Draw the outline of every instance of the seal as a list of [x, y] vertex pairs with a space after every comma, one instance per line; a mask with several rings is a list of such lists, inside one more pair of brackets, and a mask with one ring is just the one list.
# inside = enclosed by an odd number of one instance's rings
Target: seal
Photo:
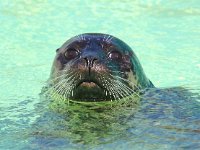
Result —
[[56, 55], [53, 63], [50, 77], [48, 81], [49, 92], [50, 90], [52, 95], [60, 96], [65, 99], [69, 99], [75, 101], [109, 101], [121, 99], [129, 96], [133, 94], [138, 94], [141, 89], [151, 88], [155, 86], [150, 81], [146, 76], [138, 59], [133, 51], [126, 43], [119, 39], [111, 35], [98, 33], [87, 33], [78, 35], [66, 41], [61, 47], [56, 50]]

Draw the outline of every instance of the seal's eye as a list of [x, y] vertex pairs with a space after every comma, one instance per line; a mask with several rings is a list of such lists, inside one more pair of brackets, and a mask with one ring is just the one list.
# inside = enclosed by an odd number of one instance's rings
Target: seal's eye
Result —
[[120, 60], [122, 57], [121, 53], [118, 51], [111, 51], [108, 55], [109, 58], [113, 60]]
[[78, 57], [79, 52], [75, 49], [73, 48], [69, 48], [64, 54], [67, 60], [68, 59], [72, 59], [76, 57], [77, 55]]

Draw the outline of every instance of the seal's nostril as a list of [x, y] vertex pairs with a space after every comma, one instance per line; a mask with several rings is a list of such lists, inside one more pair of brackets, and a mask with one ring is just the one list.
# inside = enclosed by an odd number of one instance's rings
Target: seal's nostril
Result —
[[89, 61], [87, 58], [84, 58], [85, 62], [85, 66], [88, 67], [90, 62]]
[[91, 74], [91, 69], [94, 65], [94, 62], [97, 61], [97, 58], [90, 56], [83, 58], [85, 61], [85, 67], [89, 68], [88, 69], [89, 77]]
[[86, 57], [84, 58], [86, 67], [90, 67], [89, 68], [93, 67], [95, 61], [97, 61], [97, 58], [91, 57]]

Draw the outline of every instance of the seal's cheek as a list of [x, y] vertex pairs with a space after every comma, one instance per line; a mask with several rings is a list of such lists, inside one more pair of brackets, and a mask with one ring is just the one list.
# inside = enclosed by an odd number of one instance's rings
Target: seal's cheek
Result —
[[128, 55], [124, 55], [123, 58], [121, 65], [121, 71], [126, 72], [130, 72], [132, 68], [132, 65], [130, 59]]
[[55, 62], [56, 60], [56, 68], [58, 68], [58, 70], [62, 70], [64, 67], [66, 63], [67, 65], [67, 61], [68, 62], [62, 54], [58, 54], [58, 57], [57, 55]]
[[131, 70], [131, 64], [126, 63], [122, 63], [124, 64], [121, 64], [121, 71], [124, 72], [130, 72]]
[[130, 82], [129, 81], [129, 86], [133, 88], [131, 89], [138, 90], [138, 86], [139, 84], [137, 78], [137, 77], [133, 71], [131, 70], [128, 74], [128, 79]]

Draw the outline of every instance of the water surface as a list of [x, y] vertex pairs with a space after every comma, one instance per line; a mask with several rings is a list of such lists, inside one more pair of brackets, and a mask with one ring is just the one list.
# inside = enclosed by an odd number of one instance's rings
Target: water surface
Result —
[[[1, 112], [0, 119], [0, 149], [36, 149], [40, 148], [59, 149], [66, 149], [66, 147], [73, 149], [81, 148], [106, 149], [130, 149], [134, 147], [138, 149], [175, 149], [179, 148], [192, 149], [198, 149], [200, 146], [198, 143], [200, 129], [199, 106], [200, 64], [199, 54], [200, 50], [200, 6], [198, 0], [184, 1], [185, 0], [173, 1], [152, 0], [146, 1], [130, 1], [128, 0], [111, 2], [107, 0], [93, 1], [86, 0], [50, 1], [45, 0], [29, 1], [22, 0], [10, 2], [9, 0], [0, 0], [0, 19], [1, 23], [0, 34], [0, 85], [0, 108]], [[35, 110], [35, 105], [41, 102], [39, 94], [46, 80], [48, 79], [53, 59], [55, 55], [55, 50], [69, 38], [75, 35], [88, 32], [94, 32], [111, 34], [123, 40], [132, 47], [139, 58], [146, 74], [157, 87], [167, 88], [176, 87], [189, 87], [191, 94], [184, 91], [182, 97], [173, 95], [174, 91], [170, 94], [163, 92], [166, 97], [156, 99], [147, 94], [139, 106], [133, 110], [122, 109], [128, 121], [121, 120], [119, 113], [105, 124], [114, 126], [99, 132], [97, 130], [91, 131], [90, 125], [96, 121], [100, 116], [93, 120], [85, 120], [86, 115], [81, 117], [72, 132], [77, 131], [82, 122], [88, 125], [87, 143], [83, 140], [78, 142], [68, 135], [60, 136], [49, 136], [45, 135], [40, 137], [30, 133], [30, 129], [41, 117], [45, 118], [43, 112], [39, 112]], [[49, 115], [55, 119], [62, 120], [62, 117], [47, 113], [47, 119]], [[94, 124], [94, 129], [99, 129], [97, 124]], [[112, 120], [119, 124], [111, 124]], [[74, 125], [74, 123], [66, 122], [70, 125]], [[42, 105], [41, 109], [47, 107]], [[49, 118], [44, 124], [49, 122]]]

